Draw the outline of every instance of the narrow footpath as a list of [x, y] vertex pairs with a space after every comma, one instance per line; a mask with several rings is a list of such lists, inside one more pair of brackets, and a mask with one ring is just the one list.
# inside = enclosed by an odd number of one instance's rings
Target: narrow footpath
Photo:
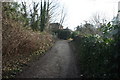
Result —
[[25, 70], [19, 75], [18, 74], [17, 78], [77, 78], [78, 76], [78, 72], [75, 59], [74, 54], [69, 44], [69, 41], [65, 40], [60, 40], [58, 41], [57, 41], [51, 50], [48, 51], [44, 56], [40, 57], [40, 59], [31, 64], [30, 67]]

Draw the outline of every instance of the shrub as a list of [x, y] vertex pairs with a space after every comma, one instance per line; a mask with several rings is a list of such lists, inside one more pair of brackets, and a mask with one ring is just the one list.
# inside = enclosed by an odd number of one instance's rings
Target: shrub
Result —
[[78, 55], [78, 63], [79, 61], [81, 75], [83, 75], [85, 77], [102, 78], [109, 78], [109, 79], [113, 78], [117, 79], [115, 78], [120, 78], [119, 75], [119, 71], [118, 73], [119, 67], [118, 68], [119, 63], [118, 63], [120, 60], [118, 60], [120, 57], [118, 53], [119, 50], [118, 47], [115, 47], [118, 45], [116, 41], [114, 39], [110, 38], [104, 38], [95, 36], [81, 37], [79, 37], [79, 36], [74, 39], [74, 43], [78, 52], [77, 57]]
[[64, 29], [62, 30], [57, 30], [56, 33], [58, 34], [58, 38], [62, 39], [66, 39], [65, 40], [70, 38], [71, 32], [69, 29]]
[[70, 37], [74, 39], [75, 37], [79, 35], [80, 34], [76, 31], [72, 32], [72, 33]]
[[[2, 71], [3, 78], [5, 78], [9, 76], [9, 77], [13, 77], [14, 76], [10, 74], [16, 74], [16, 71], [18, 71], [22, 68], [20, 67], [22, 64], [26, 64], [30, 59], [30, 56], [33, 55], [37, 55], [45, 52], [45, 51], [49, 49], [53, 42], [54, 41], [51, 35], [47, 33], [43, 32], [44, 33], [38, 32], [33, 32], [33, 31], [29, 29], [29, 30], [23, 27], [20, 26], [23, 26], [19, 23], [15, 21], [8, 19], [10, 20], [4, 19], [3, 18], [2, 25], [3, 28], [2, 33], [3, 33], [2, 36], [3, 37], [2, 40], [2, 54], [3, 60], [2, 69], [3, 73]], [[36, 53], [36, 51], [39, 51], [39, 53]]]

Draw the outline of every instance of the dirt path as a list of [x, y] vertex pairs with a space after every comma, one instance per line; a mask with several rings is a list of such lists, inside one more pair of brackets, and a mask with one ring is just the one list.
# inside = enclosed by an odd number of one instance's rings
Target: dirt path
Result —
[[52, 49], [45, 54], [47, 55], [45, 55], [38, 60], [39, 61], [34, 62], [34, 64], [30, 65], [31, 66], [18, 76], [16, 77], [19, 78], [17, 77], [22, 78], [73, 78], [77, 77], [77, 69], [74, 57], [73, 52], [67, 40], [59, 40], [61, 41], [57, 41]]

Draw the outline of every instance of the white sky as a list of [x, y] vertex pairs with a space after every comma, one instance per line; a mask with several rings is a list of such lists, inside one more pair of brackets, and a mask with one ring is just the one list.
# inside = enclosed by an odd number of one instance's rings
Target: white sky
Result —
[[85, 21], [83, 20], [90, 20], [90, 18], [91, 18], [93, 14], [98, 13], [105, 15], [105, 17], [109, 20], [111, 20], [113, 17], [114, 15], [115, 17], [118, 11], [118, 1], [120, 1], [120, 0], [60, 0], [60, 1], [65, 7], [65, 9], [67, 13], [67, 18], [64, 24], [62, 24], [66, 27], [68, 27], [73, 30], [74, 30], [74, 28], [78, 25], [79, 25]]

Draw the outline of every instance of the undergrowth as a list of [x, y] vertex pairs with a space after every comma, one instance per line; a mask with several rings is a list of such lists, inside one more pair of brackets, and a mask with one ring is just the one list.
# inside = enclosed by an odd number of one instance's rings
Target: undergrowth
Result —
[[44, 54], [51, 46], [52, 48], [52, 46], [54, 42], [52, 35], [48, 34], [50, 33], [44, 32], [40, 32], [36, 31], [36, 32], [32, 30], [29, 28], [22, 27], [22, 24], [16, 21], [9, 19], [3, 19], [2, 24], [3, 29], [2, 32], [2, 77], [5, 78], [14, 78], [17, 73], [22, 71], [23, 66], [26, 66], [28, 62], [32, 60], [35, 56], [38, 56]]

